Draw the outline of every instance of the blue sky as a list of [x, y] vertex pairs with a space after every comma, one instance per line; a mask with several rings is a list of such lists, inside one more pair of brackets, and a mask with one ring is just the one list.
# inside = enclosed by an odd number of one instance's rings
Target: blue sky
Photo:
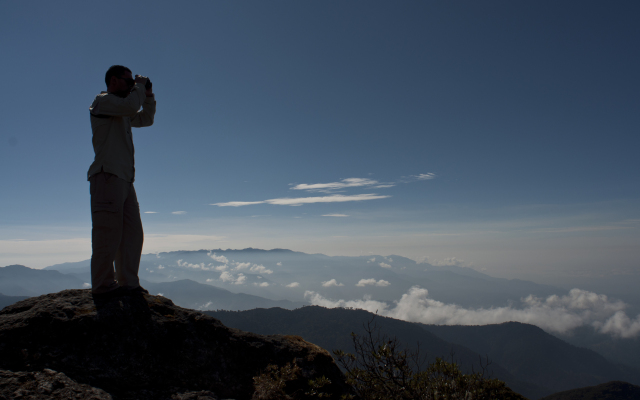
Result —
[[[232, 2], [228, 1], [150, 2], [64, 2], [26, 1], [3, 3], [0, 24], [4, 97], [0, 97], [0, 172], [0, 265], [15, 263], [38, 267], [90, 257], [89, 187], [85, 174], [93, 159], [88, 108], [94, 96], [104, 89], [104, 73], [111, 64], [122, 64], [152, 79], [158, 103], [155, 126], [133, 131], [136, 148], [136, 186], [146, 234], [145, 252], [208, 248], [282, 248], [335, 255], [397, 254], [438, 263], [460, 263], [500, 276], [553, 280], [559, 275], [596, 274], [612, 270], [639, 274], [640, 187], [638, 178], [640, 58], [640, 4], [633, 1], [608, 2], [412, 1]], [[222, 206], [231, 202], [257, 203], [238, 206]]]

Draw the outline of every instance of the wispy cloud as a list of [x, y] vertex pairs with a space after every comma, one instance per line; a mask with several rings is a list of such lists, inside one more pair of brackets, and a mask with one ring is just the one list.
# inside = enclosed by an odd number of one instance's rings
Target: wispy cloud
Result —
[[297, 282], [293, 282], [287, 285], [286, 286], [286, 287], [293, 288], [299, 287], [299, 283]]
[[258, 283], [256, 282], [252, 285], [260, 287], [268, 287], [269, 285], [269, 283], [268, 282], [264, 282]]
[[153, 211], [146, 211], [143, 213], [148, 214], [154, 214], [158, 212]]
[[415, 175], [403, 176], [399, 181], [403, 183], [409, 183], [417, 181], [422, 181], [431, 180], [436, 178], [436, 174], [434, 173], [422, 173]]
[[186, 211], [173, 211], [172, 214], [177, 215], [181, 215], [186, 214]]
[[[271, 199], [259, 201], [235, 201], [214, 203], [210, 204], [220, 207], [238, 207], [262, 204], [300, 206], [304, 204], [358, 201], [381, 199], [392, 197], [388, 195], [380, 195], [373, 193], [366, 194], [346, 195], [330, 194], [337, 191], [343, 191], [350, 188], [382, 189], [396, 186], [397, 182], [381, 182], [367, 178], [348, 178], [335, 182], [309, 184], [305, 183], [293, 185], [290, 190], [301, 190], [309, 192], [323, 192], [331, 195], [324, 196], [291, 198], [287, 197]], [[425, 173], [401, 178], [399, 181], [405, 183], [417, 181], [435, 179], [435, 173]], [[345, 216], [338, 214], [328, 214], [324, 216]]]
[[322, 183], [314, 184], [299, 184], [292, 187], [289, 189], [295, 190], [318, 191], [336, 190], [341, 189], [352, 187], [356, 187], [371, 186], [380, 183], [377, 181], [365, 178], [348, 178], [342, 180], [338, 182]]
[[391, 265], [383, 262], [381, 262], [379, 263], [380, 267], [388, 269], [391, 269], [392, 267]]
[[338, 283], [336, 279], [331, 279], [331, 280], [323, 282], [322, 281], [322, 286], [325, 287], [333, 287], [344, 286], [344, 284], [340, 283]]
[[328, 299], [313, 291], [306, 291], [304, 296], [313, 304], [331, 308], [340, 307], [350, 307], [364, 309], [385, 316], [412, 322], [419, 322], [427, 324], [452, 325], [478, 325], [497, 324], [510, 321], [516, 321], [535, 325], [550, 332], [565, 333], [582, 326], [590, 326], [598, 332], [624, 338], [637, 337], [640, 333], [640, 314], [634, 319], [627, 316], [623, 310], [627, 305], [620, 301], [609, 300], [607, 296], [579, 289], [573, 289], [565, 296], [552, 295], [545, 299], [530, 295], [522, 299], [523, 307], [518, 309], [512, 306], [487, 309], [469, 309], [453, 304], [448, 304], [428, 298], [428, 290], [414, 286], [392, 306], [388, 303], [374, 300], [369, 297], [352, 301]]
[[377, 281], [373, 278], [368, 278], [370, 279], [361, 279], [355, 286], [359, 287], [372, 286], [376, 286], [385, 287], [390, 285], [390, 282], [380, 279], [382, 280]]
[[325, 214], [321, 216], [330, 217], [349, 217], [349, 215], [343, 214]]
[[410, 176], [418, 180], [428, 180], [436, 178], [434, 173], [427, 173], [425, 174], [414, 175]]
[[314, 197], [290, 198], [280, 198], [254, 202], [237, 202], [216, 203], [210, 204], [215, 206], [224, 207], [229, 206], [236, 207], [259, 204], [286, 205], [289, 206], [300, 206], [304, 204], [321, 203], [349, 202], [354, 201], [363, 201], [389, 198], [389, 195], [365, 194], [359, 194], [357, 195], [337, 195]]

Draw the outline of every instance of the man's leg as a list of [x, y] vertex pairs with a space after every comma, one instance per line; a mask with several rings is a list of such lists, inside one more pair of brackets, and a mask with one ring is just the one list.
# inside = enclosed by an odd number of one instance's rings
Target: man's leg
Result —
[[116, 279], [121, 286], [125, 286], [131, 288], [136, 288], [140, 286], [138, 275], [144, 237], [140, 214], [139, 205], [133, 183], [128, 183], [128, 195], [125, 200], [123, 206], [123, 225], [122, 236], [115, 260]]
[[92, 220], [92, 255], [91, 260], [92, 292], [96, 294], [106, 293], [118, 288], [118, 284], [115, 279], [113, 263], [121, 241], [123, 225], [122, 200], [124, 196], [122, 192], [124, 181], [111, 174], [105, 173], [100, 173], [91, 177], [90, 185]]

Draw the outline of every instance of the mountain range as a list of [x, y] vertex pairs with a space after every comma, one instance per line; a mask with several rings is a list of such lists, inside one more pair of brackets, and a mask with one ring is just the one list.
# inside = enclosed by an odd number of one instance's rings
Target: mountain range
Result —
[[[332, 257], [320, 254], [308, 254], [281, 249], [269, 250], [250, 249], [238, 250], [216, 250], [184, 251], [143, 255], [140, 270], [141, 283], [151, 292], [172, 298], [176, 305], [199, 310], [247, 310], [277, 307], [283, 311], [299, 309], [310, 304], [309, 293], [315, 293], [342, 307], [349, 307], [362, 301], [375, 300], [393, 306], [414, 287], [428, 289], [428, 298], [452, 308], [465, 306], [470, 310], [484, 309], [489, 311], [504, 307], [515, 309], [522, 307], [527, 296], [552, 299], [567, 293], [564, 289], [525, 281], [496, 278], [459, 265], [437, 266], [421, 263], [399, 256]], [[455, 353], [469, 366], [480, 355], [488, 355], [496, 372], [534, 398], [560, 390], [598, 384], [615, 379], [638, 383], [635, 370], [640, 369], [640, 343], [636, 337], [624, 338], [601, 334], [588, 325], [580, 326], [564, 333], [553, 332], [553, 336], [531, 325], [519, 324], [505, 330], [510, 324], [490, 324], [486, 326], [444, 326], [413, 324], [420, 327], [418, 334], [409, 337], [411, 344], [427, 331], [450, 345], [457, 345]], [[0, 268], [0, 306], [5, 306], [24, 298], [64, 290], [90, 287], [89, 259], [79, 262], [54, 265], [40, 271], [17, 265]], [[541, 372], [541, 367], [561, 350], [544, 352], [542, 343], [550, 349], [560, 346], [571, 360], [557, 365], [558, 384]], [[607, 365], [608, 374], [594, 369], [581, 370], [584, 361], [585, 356], [589, 365]], [[582, 352], [574, 353], [564, 346], [570, 344], [593, 350], [588, 357]], [[524, 368], [532, 368], [540, 373], [523, 374]], [[521, 359], [529, 360], [526, 365], [517, 366]], [[573, 370], [581, 372], [572, 375]]]
[[[526, 281], [496, 278], [466, 267], [454, 266], [436, 266], [425, 263], [420, 263], [402, 256], [383, 256], [333, 257], [320, 254], [308, 254], [284, 249], [264, 250], [250, 248], [241, 250], [215, 250], [181, 251], [142, 255], [139, 276], [147, 282], [168, 282], [186, 279], [227, 289], [263, 297], [302, 301], [306, 291], [320, 292], [329, 298], [349, 300], [361, 299], [367, 295], [381, 301], [395, 301], [415, 285], [428, 289], [431, 297], [445, 303], [453, 303], [466, 307], [487, 307], [508, 306], [528, 295], [545, 296], [565, 293], [562, 289]], [[76, 277], [84, 282], [90, 282], [89, 268], [90, 260], [53, 265], [44, 270], [56, 270]], [[363, 279], [368, 281], [357, 286]]]

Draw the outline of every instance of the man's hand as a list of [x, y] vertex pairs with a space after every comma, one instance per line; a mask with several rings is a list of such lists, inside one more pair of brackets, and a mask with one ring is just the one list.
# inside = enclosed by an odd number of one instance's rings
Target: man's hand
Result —
[[[138, 83], [140, 83], [142, 85], [146, 85], [148, 80], [148, 77], [145, 77], [140, 75], [136, 75], [135, 78], [136, 85]], [[146, 89], [145, 94], [148, 97], [152, 97], [154, 96], [153, 92], [152, 87], [148, 89]]]
[[138, 83], [144, 86], [146, 83], [148, 79], [149, 78], [140, 75], [136, 75], [135, 78], [135, 83], [138, 84]]

